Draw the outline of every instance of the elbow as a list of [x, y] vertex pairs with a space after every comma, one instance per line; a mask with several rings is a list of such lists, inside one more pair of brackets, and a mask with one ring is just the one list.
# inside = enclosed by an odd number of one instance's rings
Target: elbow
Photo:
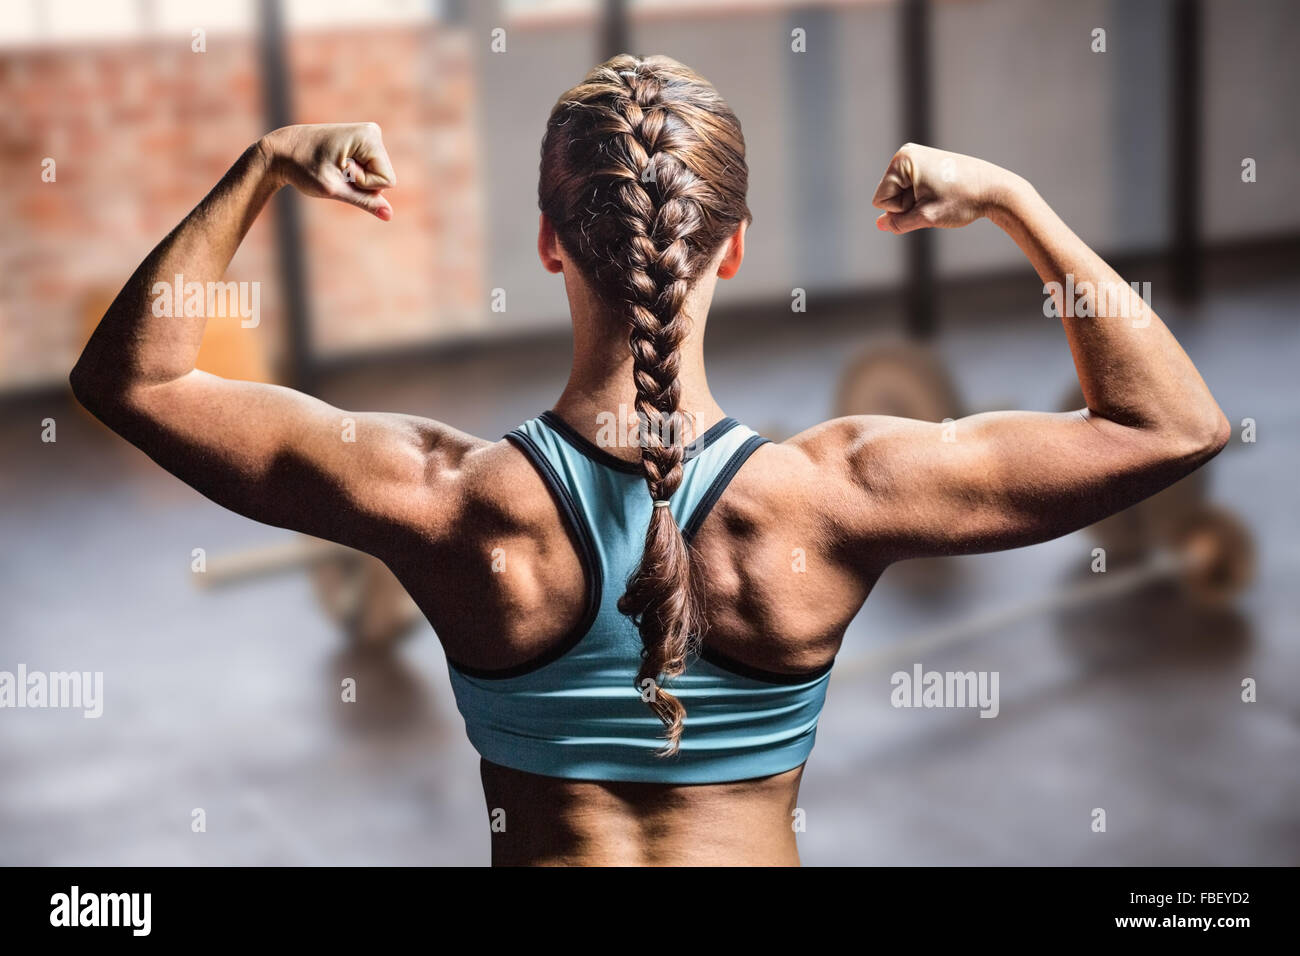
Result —
[[93, 411], [92, 405], [94, 398], [95, 391], [90, 381], [90, 376], [80, 360], [73, 368], [67, 379], [73, 396], [77, 402], [89, 411]]
[[1213, 433], [1207, 450], [1209, 459], [1213, 457], [1223, 450], [1232, 438], [1233, 431], [1231, 423], [1221, 409], [1216, 406]]
[[1232, 425], [1222, 410], [1217, 404], [1213, 404], [1197, 436], [1200, 454], [1206, 462], [1221, 452], [1231, 439], [1232, 433]]
[[1183, 429], [1175, 444], [1174, 457], [1190, 465], [1190, 470], [1201, 466], [1219, 454], [1232, 438], [1232, 425], [1217, 404], [1212, 404], [1211, 408]]
[[84, 407], [88, 407], [88, 402], [92, 394], [92, 390], [88, 380], [89, 376], [80, 360], [70, 372], [68, 382], [74, 398]]
[[73, 396], [78, 403], [97, 419], [114, 430], [128, 406], [125, 390], [118, 383], [94, 372], [82, 358], [69, 374], [68, 382]]
[[108, 390], [86, 365], [83, 358], [71, 371], [68, 380], [72, 395], [80, 405], [97, 418], [103, 420]]

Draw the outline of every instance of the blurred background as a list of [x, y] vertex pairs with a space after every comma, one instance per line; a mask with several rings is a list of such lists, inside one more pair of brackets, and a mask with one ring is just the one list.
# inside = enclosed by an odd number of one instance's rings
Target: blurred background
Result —
[[[1114, 522], [1026, 550], [893, 567], [848, 632], [802, 792], [806, 864], [1294, 864], [1300, 861], [1300, 645], [1297, 363], [1300, 358], [1299, 5], [1281, 0], [958, 0], [800, 3], [771, 0], [394, 0], [366, 3], [295, 0], [4, 0], [0, 41], [0, 670], [103, 672], [103, 717], [67, 710], [0, 709], [0, 864], [485, 864], [489, 839], [474, 753], [464, 739], [436, 638], [367, 561], [225, 513], [104, 430], [71, 400], [65, 379], [92, 327], [136, 265], [264, 130], [292, 122], [378, 121], [399, 175], [391, 224], [283, 192], [252, 229], [227, 278], [260, 283], [261, 323], [212, 319], [199, 365], [214, 372], [302, 387], [341, 407], [423, 414], [493, 439], [551, 404], [568, 374], [568, 316], [561, 283], [535, 259], [537, 150], [551, 104], [613, 51], [671, 54], [712, 80], [742, 119], [748, 143], [754, 220], [741, 276], [720, 286], [709, 332], [710, 383], [727, 412], [778, 440], [841, 411], [889, 410], [937, 419], [990, 408], [1072, 408], [1073, 368], [1058, 321], [1044, 318], [1042, 286], [1010, 240], [990, 225], [901, 239], [876, 232], [870, 196], [892, 152], [907, 139], [979, 156], [1019, 172], [1127, 279], [1151, 283], [1152, 303], [1191, 354], [1236, 429], [1231, 445], [1194, 479]], [[1000, 714], [892, 708], [890, 673], [910, 666], [1000, 673]], [[1218, 577], [1191, 585], [1143, 573], [1153, 556], [1178, 550], [1189, 528], [1211, 534]], [[1104, 597], [1087, 589], [1096, 546], [1140, 583]], [[996, 624], [944, 647], [902, 643], [992, 613]], [[357, 679], [357, 703], [339, 702], [342, 678]], [[1106, 833], [1092, 830], [1094, 808], [1106, 810]], [[1049, 596], [1082, 586], [1069, 607]], [[402, 634], [392, 651], [366, 649]]]

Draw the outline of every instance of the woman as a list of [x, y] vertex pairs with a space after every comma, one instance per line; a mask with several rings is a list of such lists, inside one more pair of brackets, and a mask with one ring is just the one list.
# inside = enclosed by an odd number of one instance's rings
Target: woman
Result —
[[[142, 264], [105, 315], [70, 378], [77, 398], [103, 421], [193, 488], [242, 515], [363, 549], [388, 564], [427, 616], [444, 645], [465, 726], [480, 755], [495, 863], [798, 863], [792, 816], [832, 663], [846, 628], [888, 564], [905, 558], [1016, 548], [1065, 534], [1140, 500], [1202, 465], [1225, 445], [1230, 427], [1194, 366], [1167, 329], [1019, 176], [977, 159], [909, 144], [893, 156], [875, 194], [879, 229], [894, 233], [992, 219], [1021, 247], [1045, 282], [1111, 289], [1110, 318], [1080, 318], [1055, 295], [1088, 407], [1073, 413], [1002, 412], [974, 415], [948, 425], [868, 415], [829, 421], [778, 445], [727, 418], [706, 384], [702, 341], [716, 281], [736, 276], [745, 252], [747, 171], [740, 123], [710, 84], [670, 58], [618, 56], [599, 66], [555, 105], [542, 146], [538, 250], [544, 268], [564, 276], [576, 343], [569, 382], [552, 409], [495, 443], [410, 415], [345, 412], [287, 388], [218, 378], [194, 368], [205, 319], [155, 317], [149, 299], [154, 282], [218, 280], [265, 201], [286, 182], [309, 195], [344, 200], [388, 221], [395, 177], [374, 124], [287, 127], [264, 136]], [[622, 407], [635, 410], [633, 434], [609, 428]], [[343, 419], [355, 420], [355, 441], [343, 441]]]

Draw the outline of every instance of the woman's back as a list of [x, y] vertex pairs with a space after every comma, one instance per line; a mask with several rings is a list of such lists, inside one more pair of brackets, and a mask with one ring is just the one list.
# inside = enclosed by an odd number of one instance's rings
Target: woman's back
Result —
[[[466, 456], [460, 467], [464, 504], [454, 524], [423, 543], [420, 552], [404, 549], [394, 571], [434, 625], [450, 659], [472, 671], [510, 671], [547, 656], [575, 634], [587, 613], [591, 591], [582, 560], [583, 545], [547, 480], [516, 443], [504, 440], [481, 446]], [[690, 538], [694, 560], [702, 570], [703, 602], [708, 616], [704, 648], [754, 670], [790, 676], [823, 671], [833, 660], [843, 633], [880, 570], [866, 556], [856, 569], [844, 565], [827, 540], [827, 503], [818, 499], [827, 487], [817, 480], [815, 467], [798, 445], [766, 442], [751, 451], [703, 513], [707, 516]], [[593, 535], [601, 534], [602, 515], [588, 515]], [[603, 581], [604, 592], [617, 591], [623, 581]]]
[[461, 520], [442, 538], [453, 547], [403, 549], [412, 561], [398, 575], [437, 629], [448, 655], [454, 689], [472, 741], [484, 757], [482, 772], [489, 812], [498, 814], [492, 837], [495, 862], [684, 863], [797, 862], [792, 813], [838, 643], [866, 592], [869, 562], [854, 570], [828, 551], [811, 463], [799, 448], [770, 443], [732, 419], [704, 424], [687, 457], [674, 508], [703, 574], [706, 621], [697, 656], [673, 685], [688, 711], [679, 752], [661, 756], [661, 729], [633, 684], [641, 649], [634, 626], [613, 606], [627, 572], [635, 567], [649, 503], [636, 462], [598, 444], [552, 411], [467, 457], [462, 470], [467, 496]]

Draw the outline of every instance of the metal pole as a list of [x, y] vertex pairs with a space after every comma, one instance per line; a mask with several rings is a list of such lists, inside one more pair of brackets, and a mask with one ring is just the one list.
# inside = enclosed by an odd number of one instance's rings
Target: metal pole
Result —
[[1174, 295], [1182, 301], [1192, 301], [1199, 297], [1201, 286], [1201, 214], [1200, 201], [1202, 85], [1201, 40], [1202, 11], [1199, 0], [1175, 0], [1170, 27], [1171, 39], [1170, 74], [1171, 120], [1170, 153], [1171, 259]]
[[[304, 258], [298, 194], [292, 189], [281, 189], [274, 199], [275, 225], [275, 242], [283, 286], [287, 320], [288, 352], [284, 375], [287, 385], [310, 393], [315, 385], [311, 343], [310, 312]], [[284, 52], [284, 37], [279, 0], [261, 0], [261, 60], [266, 122], [269, 131], [293, 123], [289, 81]]]
[[[904, 141], [931, 145], [931, 74], [928, 0], [903, 0], [900, 16], [901, 36], [902, 134]], [[923, 340], [932, 338], [936, 330], [934, 294], [934, 271], [933, 236], [930, 230], [920, 230], [904, 237], [906, 256], [905, 327], [909, 339]]]
[[629, 48], [630, 38], [627, 14], [627, 0], [605, 0], [599, 42], [598, 59], [603, 61], [617, 54], [631, 52]]

